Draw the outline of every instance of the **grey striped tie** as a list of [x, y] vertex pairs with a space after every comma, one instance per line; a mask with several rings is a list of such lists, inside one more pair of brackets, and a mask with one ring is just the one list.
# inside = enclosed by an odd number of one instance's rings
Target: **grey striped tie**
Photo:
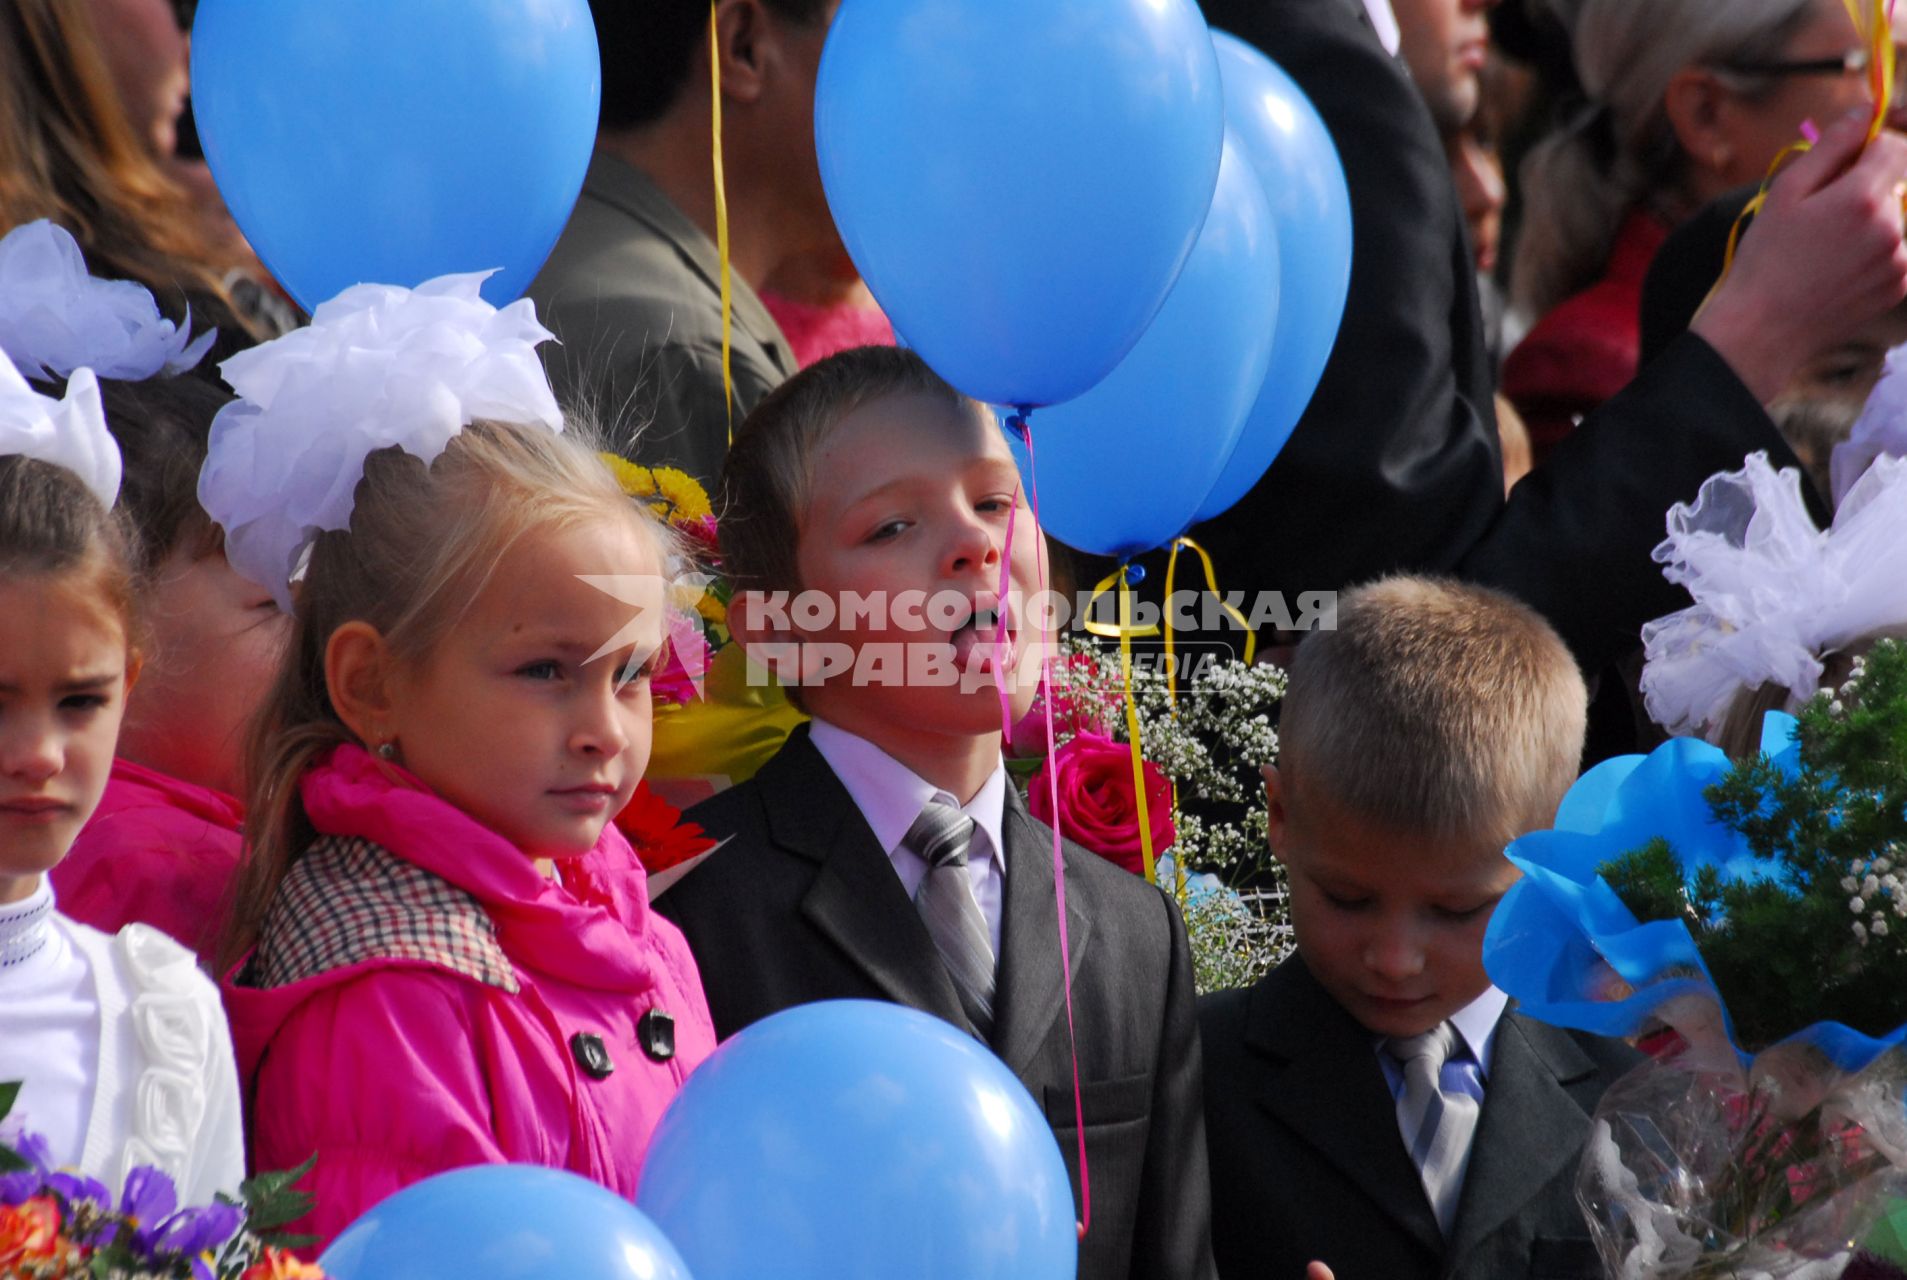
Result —
[[927, 863], [928, 869], [915, 894], [916, 907], [946, 966], [971, 1024], [983, 1040], [991, 1036], [995, 982], [995, 962], [988, 925], [975, 898], [968, 868], [968, 853], [976, 823], [957, 809], [937, 801], [929, 801], [902, 841]]
[[1383, 1048], [1402, 1065], [1405, 1088], [1396, 1105], [1400, 1129], [1446, 1240], [1452, 1232], [1470, 1149], [1480, 1112], [1477, 1100], [1462, 1092], [1445, 1090], [1441, 1083], [1441, 1070], [1459, 1043], [1455, 1028], [1447, 1021], [1431, 1031], [1415, 1037], [1388, 1039]]

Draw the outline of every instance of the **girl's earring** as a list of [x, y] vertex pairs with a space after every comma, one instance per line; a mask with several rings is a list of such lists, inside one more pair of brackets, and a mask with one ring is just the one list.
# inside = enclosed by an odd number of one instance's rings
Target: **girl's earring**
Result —
[[382, 761], [393, 761], [396, 756], [396, 745], [394, 741], [385, 741], [376, 747], [376, 754]]

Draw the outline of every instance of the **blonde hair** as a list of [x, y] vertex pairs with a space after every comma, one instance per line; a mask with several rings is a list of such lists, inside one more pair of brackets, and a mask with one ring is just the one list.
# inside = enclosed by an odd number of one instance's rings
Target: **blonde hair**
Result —
[[1551, 0], [1570, 27], [1574, 60], [1589, 103], [1569, 124], [1551, 133], [1524, 158], [1519, 179], [1525, 205], [1511, 279], [1514, 305], [1532, 320], [1594, 281], [1603, 268], [1624, 214], [1635, 203], [1682, 181], [1685, 160], [1664, 104], [1671, 79], [1687, 66], [1706, 65], [1740, 94], [1759, 95], [1772, 89], [1773, 78], [1729, 69], [1730, 64], [1774, 61], [1822, 0]]
[[463, 429], [431, 465], [392, 447], [368, 455], [348, 530], [320, 533], [312, 546], [307, 573], [295, 592], [296, 616], [285, 662], [254, 724], [248, 754], [247, 843], [220, 947], [220, 972], [238, 962], [255, 941], [277, 885], [317, 835], [303, 809], [299, 782], [308, 769], [334, 747], [358, 741], [331, 703], [325, 672], [325, 653], [332, 635], [347, 622], [364, 621], [378, 630], [398, 663], [416, 670], [468, 612], [510, 550], [531, 534], [621, 517], [648, 536], [666, 573], [674, 544], [655, 516], [625, 495], [607, 466], [575, 428], [558, 435], [543, 428], [480, 421]]
[[1444, 839], [1508, 840], [1548, 822], [1577, 773], [1586, 727], [1587, 697], [1583, 679], [1562, 640], [1536, 612], [1499, 592], [1442, 579], [1399, 575], [1350, 590], [1339, 601], [1336, 631], [1315, 631], [1298, 647], [1280, 723], [1280, 770], [1288, 788], [1324, 798], [1360, 818], [1393, 830]]

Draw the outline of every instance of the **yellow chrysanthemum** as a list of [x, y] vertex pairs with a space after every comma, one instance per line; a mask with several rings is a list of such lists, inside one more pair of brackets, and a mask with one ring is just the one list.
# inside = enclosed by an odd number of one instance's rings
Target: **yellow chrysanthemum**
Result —
[[603, 457], [622, 489], [632, 497], [647, 503], [659, 517], [672, 523], [696, 521], [712, 515], [712, 507], [707, 492], [699, 482], [683, 471], [674, 468], [641, 466], [611, 453], [603, 453]]

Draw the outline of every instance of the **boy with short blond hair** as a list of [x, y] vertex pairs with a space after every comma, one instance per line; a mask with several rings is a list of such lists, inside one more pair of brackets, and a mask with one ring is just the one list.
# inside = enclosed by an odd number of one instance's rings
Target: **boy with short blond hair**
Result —
[[1315, 1259], [1347, 1278], [1599, 1276], [1599, 1263], [1574, 1195], [1576, 1163], [1597, 1098], [1637, 1058], [1621, 1044], [1532, 1022], [1516, 1014], [1484, 974], [1480, 945], [1494, 907], [1518, 875], [1502, 853], [1510, 838], [1549, 825], [1576, 772], [1586, 723], [1585, 686], [1564, 644], [1533, 611], [1493, 591], [1431, 578], [1394, 577], [1345, 593], [1336, 632], [1315, 632], [1298, 649], [1282, 714], [1280, 766], [1266, 770], [1272, 849], [1286, 870], [1297, 954], [1255, 986], [1201, 1002], [1217, 1263], [1225, 1277], [1298, 1276]]
[[[752, 778], [690, 812], [723, 846], [656, 902], [691, 940], [720, 1036], [795, 1004], [838, 998], [885, 999], [936, 1014], [986, 1043], [1021, 1079], [1045, 1113], [1079, 1190], [1073, 1041], [1068, 1032], [1051, 831], [1028, 816], [1003, 768], [1001, 686], [1016, 718], [1026, 713], [1038, 680], [1039, 644], [1014, 602], [1038, 586], [1039, 537], [1003, 434], [987, 408], [954, 392], [909, 351], [867, 348], [836, 355], [797, 375], [758, 406], [738, 433], [723, 473], [721, 527], [723, 567], [735, 586], [729, 625], [751, 654], [774, 652], [813, 720]], [[1198, 1044], [1189, 950], [1176, 905], [1157, 889], [1068, 842], [1063, 847], [1079, 1092], [1093, 1208], [1077, 1274], [1090, 1280], [1212, 1277]], [[875, 608], [846, 617], [849, 596]]]

